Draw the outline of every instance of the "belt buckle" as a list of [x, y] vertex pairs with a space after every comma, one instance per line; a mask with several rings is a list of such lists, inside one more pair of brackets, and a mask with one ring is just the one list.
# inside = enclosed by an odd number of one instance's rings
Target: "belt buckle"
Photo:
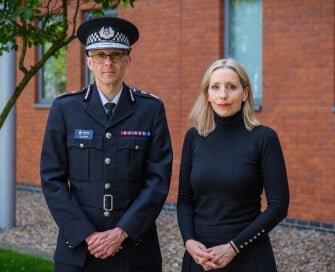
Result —
[[113, 195], [109, 194], [105, 194], [103, 197], [103, 207], [104, 211], [108, 211], [109, 212], [113, 210]]

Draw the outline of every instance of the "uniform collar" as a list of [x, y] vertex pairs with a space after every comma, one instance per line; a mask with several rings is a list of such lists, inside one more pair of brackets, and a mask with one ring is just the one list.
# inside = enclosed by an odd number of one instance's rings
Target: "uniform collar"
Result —
[[123, 84], [120, 90], [117, 95], [116, 95], [112, 101], [109, 101], [99, 89], [97, 86], [97, 89], [103, 106], [107, 103], [113, 102], [116, 106], [118, 104], [121, 94], [123, 88]]
[[[108, 122], [107, 126], [111, 126], [122, 121], [132, 114], [134, 110], [132, 100], [129, 100], [129, 88], [123, 84], [123, 89], [119, 92], [118, 101], [117, 100], [118, 105], [115, 109], [113, 116]], [[102, 104], [102, 99], [100, 94], [95, 83], [91, 92], [91, 99], [87, 103], [86, 110], [89, 115], [95, 120], [102, 125], [106, 126], [107, 119], [106, 117], [106, 113]]]

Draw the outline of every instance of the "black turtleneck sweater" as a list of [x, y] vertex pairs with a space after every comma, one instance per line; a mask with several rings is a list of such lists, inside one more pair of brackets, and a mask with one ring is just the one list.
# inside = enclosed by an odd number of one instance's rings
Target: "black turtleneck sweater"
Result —
[[[183, 240], [193, 239], [204, 243], [208, 246], [226, 243], [232, 240], [241, 252], [259, 241], [288, 214], [289, 193], [287, 177], [284, 159], [279, 140], [275, 131], [269, 127], [263, 126], [255, 127], [252, 131], [248, 131], [244, 124], [241, 111], [233, 116], [225, 118], [215, 116], [216, 129], [206, 137], [200, 136], [195, 128], [191, 128], [186, 134], [183, 147], [180, 171], [179, 190], [177, 206], [178, 220]], [[268, 206], [262, 212], [261, 205], [261, 195], [264, 187]]]

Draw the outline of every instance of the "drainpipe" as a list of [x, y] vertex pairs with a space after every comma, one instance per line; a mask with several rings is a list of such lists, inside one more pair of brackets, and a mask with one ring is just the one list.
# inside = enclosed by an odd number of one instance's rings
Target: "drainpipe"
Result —
[[[16, 210], [16, 134], [16, 106], [14, 105], [0, 130], [0, 228], [10, 228], [15, 226]], [[10, 53], [4, 52], [0, 59], [0, 111], [2, 111], [10, 97], [16, 86], [16, 55], [15, 51], [8, 52]]]

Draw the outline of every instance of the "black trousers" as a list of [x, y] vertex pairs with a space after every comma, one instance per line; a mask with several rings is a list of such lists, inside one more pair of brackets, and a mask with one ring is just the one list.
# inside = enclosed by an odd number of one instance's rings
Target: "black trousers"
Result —
[[[96, 267], [93, 263], [92, 269], [94, 270], [87, 270], [84, 268], [67, 265], [66, 265], [59, 263], [55, 264], [55, 272], [81, 272], [92, 271], [97, 272], [114, 271], [116, 269], [121, 269], [119, 268], [111, 267], [110, 270], [105, 270], [105, 268], [99, 268], [99, 264], [98, 263]], [[128, 272], [126, 271], [133, 272], [162, 272], [162, 266], [160, 265], [155, 266], [150, 266], [149, 268], [143, 267], [135, 267], [130, 269], [124, 268], [126, 270], [121, 270], [119, 271]], [[92, 268], [87, 268], [87, 269], [91, 269]]]
[[55, 262], [55, 272], [129, 272], [127, 255], [125, 251], [123, 252], [121, 251], [116, 255], [103, 260], [102, 259], [98, 259], [88, 253], [84, 267], [73, 266], [71, 265], [59, 263]]
[[[55, 272], [162, 272], [162, 265], [160, 264], [155, 265], [150, 263], [150, 266], [146, 266], [140, 263], [129, 263], [129, 259], [125, 256], [118, 256], [122, 251], [113, 257], [108, 258], [105, 260], [97, 259], [89, 254], [84, 267], [73, 266], [60, 263], [55, 263]], [[117, 261], [116, 262], [115, 258], [116, 256], [121, 257], [124, 257]]]
[[[277, 272], [276, 264], [270, 240], [268, 238], [256, 244], [255, 244], [242, 252], [235, 257], [231, 263], [224, 268], [212, 270], [210, 271], [221, 272]], [[204, 272], [201, 266], [195, 263], [192, 257], [186, 251], [184, 255], [182, 266], [182, 272]]]

